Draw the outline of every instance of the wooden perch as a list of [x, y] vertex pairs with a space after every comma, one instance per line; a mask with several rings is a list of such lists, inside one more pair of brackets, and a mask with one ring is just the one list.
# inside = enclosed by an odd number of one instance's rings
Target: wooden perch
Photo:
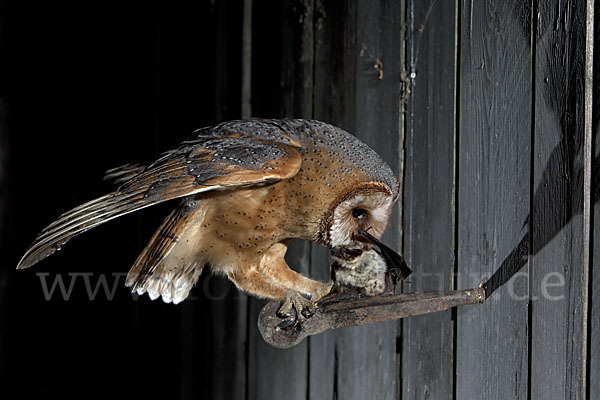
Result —
[[287, 348], [295, 346], [308, 336], [318, 334], [330, 329], [375, 323], [441, 311], [461, 305], [484, 303], [487, 295], [483, 287], [472, 289], [441, 292], [427, 292], [371, 297], [340, 297], [325, 302], [319, 306], [313, 315], [301, 324], [283, 329], [276, 327], [283, 321], [275, 314], [281, 304], [277, 301], [272, 301], [263, 307], [258, 318], [258, 326], [262, 336], [267, 343], [279, 348]]

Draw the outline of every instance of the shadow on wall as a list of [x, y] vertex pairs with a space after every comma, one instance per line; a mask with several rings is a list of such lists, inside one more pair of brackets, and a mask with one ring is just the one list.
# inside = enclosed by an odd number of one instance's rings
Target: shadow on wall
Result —
[[[529, 257], [537, 254], [577, 215], [583, 213], [584, 139], [584, 88], [585, 66], [583, 60], [584, 54], [576, 50], [585, 48], [584, 24], [574, 18], [558, 18], [552, 21], [540, 21], [535, 39], [537, 44], [548, 35], [552, 35], [552, 52], [546, 52], [546, 60], [538, 60], [537, 66], [542, 65], [546, 70], [537, 70], [536, 86], [541, 81], [540, 74], [544, 79], [544, 85], [536, 92], [542, 94], [535, 107], [544, 106], [548, 111], [543, 118], [556, 118], [552, 122], [561, 129], [561, 141], [553, 150], [546, 164], [540, 181], [533, 195], [532, 208], [524, 224], [528, 226], [528, 231], [515, 249], [511, 252], [491, 278], [485, 284], [488, 298], [498, 287], [503, 285], [527, 263]], [[592, 166], [591, 204], [596, 203], [600, 198], [600, 157], [596, 157]], [[594, 113], [593, 127], [597, 127], [600, 120], [600, 113]], [[595, 85], [593, 99], [599, 98], [600, 92], [599, 85]], [[530, 28], [527, 21], [522, 28], [529, 34]], [[550, 19], [552, 13], [541, 13]], [[554, 29], [556, 24], [562, 24], [561, 29]], [[544, 136], [545, 132], [540, 132], [536, 135]]]

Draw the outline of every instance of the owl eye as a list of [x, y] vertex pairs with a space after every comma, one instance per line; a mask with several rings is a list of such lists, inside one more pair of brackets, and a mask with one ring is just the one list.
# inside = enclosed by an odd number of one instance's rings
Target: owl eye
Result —
[[360, 219], [364, 217], [367, 213], [368, 212], [364, 209], [360, 208], [354, 208], [352, 211], [352, 216], [357, 219]]

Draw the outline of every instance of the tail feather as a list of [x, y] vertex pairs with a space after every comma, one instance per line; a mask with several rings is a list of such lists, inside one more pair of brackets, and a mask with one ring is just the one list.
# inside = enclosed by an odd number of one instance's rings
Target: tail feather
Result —
[[179, 303], [185, 299], [200, 276], [204, 263], [202, 257], [198, 257], [196, 246], [190, 244], [198, 231], [192, 227], [199, 226], [199, 222], [204, 218], [205, 209], [198, 206], [197, 201], [190, 201], [186, 199], [180, 206], [169, 215], [155, 233], [146, 247], [139, 256], [128, 274], [125, 285], [131, 288], [132, 292], [136, 292], [140, 295], [147, 292], [153, 300], [162, 296], [164, 302]]
[[139, 256], [129, 272], [126, 285], [131, 286], [133, 291], [143, 286], [156, 267], [170, 252], [178, 241], [181, 234], [186, 226], [183, 220], [183, 216], [182, 207], [179, 207], [170, 214], [154, 234], [150, 241]]
[[144, 201], [143, 193], [132, 194], [128, 193], [113, 192], [78, 207], [64, 214], [55, 222], [44, 229], [28, 249], [17, 266], [18, 269], [30, 267], [59, 249], [72, 238], [98, 225], [123, 215], [153, 204]]

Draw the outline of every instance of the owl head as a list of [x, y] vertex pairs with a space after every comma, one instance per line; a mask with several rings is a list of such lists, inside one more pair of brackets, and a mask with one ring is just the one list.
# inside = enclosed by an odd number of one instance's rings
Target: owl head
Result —
[[344, 247], [349, 248], [365, 248], [366, 242], [359, 233], [359, 231], [367, 231], [373, 236], [379, 238], [384, 232], [390, 218], [395, 200], [392, 192], [388, 186], [379, 182], [363, 182], [350, 189], [336, 201], [329, 212], [327, 228], [327, 242], [330, 248]]
[[394, 281], [402, 280], [409, 276], [411, 272], [402, 256], [382, 243], [379, 239], [385, 230], [393, 209], [393, 205], [396, 199], [388, 186], [379, 182], [364, 182], [350, 189], [334, 204], [328, 218], [327, 231], [327, 240], [333, 258], [340, 263], [350, 265], [355, 258], [360, 257], [365, 252], [375, 252], [380, 255], [387, 265], [388, 272], [393, 272]]

